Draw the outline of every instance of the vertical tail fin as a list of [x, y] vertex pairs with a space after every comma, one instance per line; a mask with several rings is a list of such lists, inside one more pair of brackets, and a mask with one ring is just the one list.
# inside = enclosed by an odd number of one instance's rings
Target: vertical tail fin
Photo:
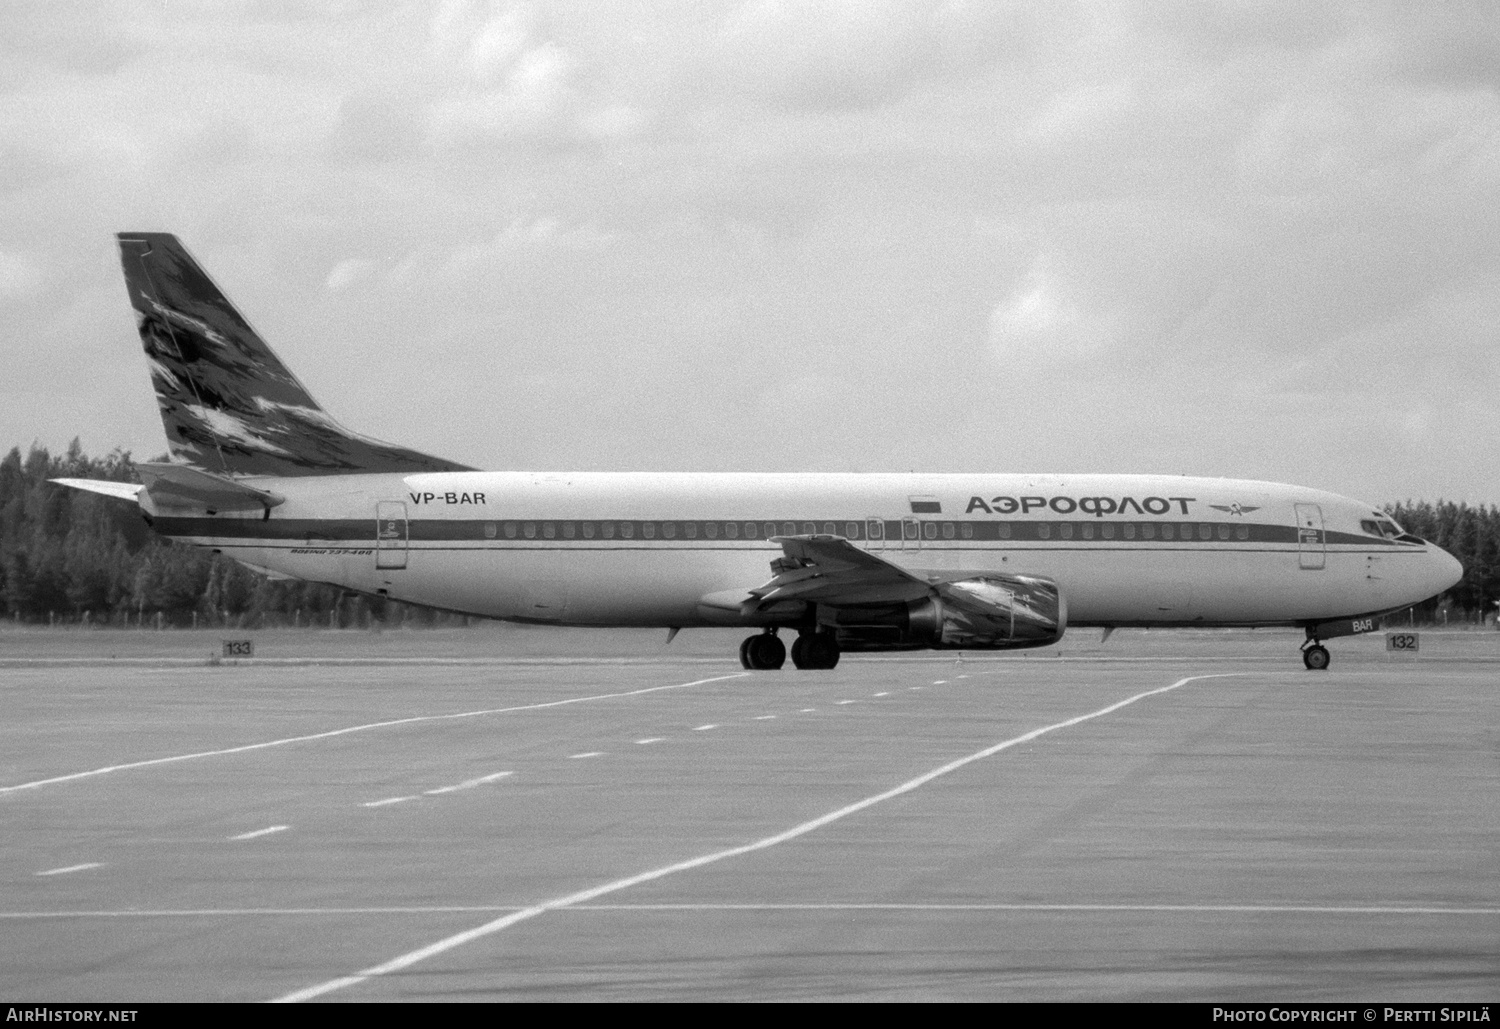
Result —
[[328, 415], [241, 315], [173, 235], [162, 233], [119, 233], [118, 238], [127, 288], [150, 369], [171, 453], [175, 459], [214, 472], [231, 475], [309, 476], [366, 472], [419, 472], [468, 470], [465, 466], [354, 434]]

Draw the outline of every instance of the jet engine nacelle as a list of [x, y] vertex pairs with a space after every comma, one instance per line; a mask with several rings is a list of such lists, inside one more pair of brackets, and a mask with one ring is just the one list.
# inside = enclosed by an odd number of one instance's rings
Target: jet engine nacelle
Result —
[[1061, 640], [1066, 628], [1066, 602], [1056, 582], [1044, 577], [1001, 573], [987, 573], [937, 584], [931, 596], [892, 608], [845, 608], [836, 613], [834, 623], [841, 648], [848, 650], [933, 648], [1008, 649], [1047, 646]]

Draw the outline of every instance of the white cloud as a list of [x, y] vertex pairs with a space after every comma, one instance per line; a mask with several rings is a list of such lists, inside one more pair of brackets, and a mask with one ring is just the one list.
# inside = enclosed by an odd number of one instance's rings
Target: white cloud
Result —
[[996, 357], [1006, 369], [1018, 367], [1078, 366], [1105, 353], [1114, 345], [1113, 333], [1106, 319], [1087, 313], [1076, 303], [1063, 279], [1053, 270], [1047, 257], [1039, 256], [1015, 291], [991, 312], [989, 323], [990, 341]]
[[33, 299], [40, 295], [44, 279], [41, 270], [35, 261], [12, 252], [0, 251], [0, 297], [12, 300], [26, 300]]
[[377, 262], [367, 259], [347, 259], [336, 264], [325, 281], [325, 289], [331, 292], [338, 292], [368, 277], [378, 266]]

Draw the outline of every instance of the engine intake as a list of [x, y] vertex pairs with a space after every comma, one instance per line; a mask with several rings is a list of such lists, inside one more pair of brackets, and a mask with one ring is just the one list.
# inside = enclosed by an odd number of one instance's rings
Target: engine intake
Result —
[[835, 612], [833, 620], [841, 648], [849, 650], [935, 648], [990, 649], [1013, 649], [1046, 646], [1061, 640], [1066, 628], [1066, 603], [1056, 582], [1046, 578], [1019, 574], [990, 573], [936, 585], [932, 596], [896, 606], [842, 608]]

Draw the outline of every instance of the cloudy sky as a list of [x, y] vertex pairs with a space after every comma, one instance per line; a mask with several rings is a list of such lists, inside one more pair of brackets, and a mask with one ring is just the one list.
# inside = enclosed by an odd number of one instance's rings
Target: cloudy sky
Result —
[[176, 232], [328, 409], [352, 428], [486, 468], [734, 470], [1129, 471], [1220, 475], [1300, 482], [1383, 502], [1411, 497], [1500, 503], [1500, 8], [1475, 3], [910, 0], [643, 0], [584, 2], [309, 0], [61, 0], [0, 5], [0, 448], [37, 442], [154, 456], [165, 449], [112, 243], [119, 229]]

